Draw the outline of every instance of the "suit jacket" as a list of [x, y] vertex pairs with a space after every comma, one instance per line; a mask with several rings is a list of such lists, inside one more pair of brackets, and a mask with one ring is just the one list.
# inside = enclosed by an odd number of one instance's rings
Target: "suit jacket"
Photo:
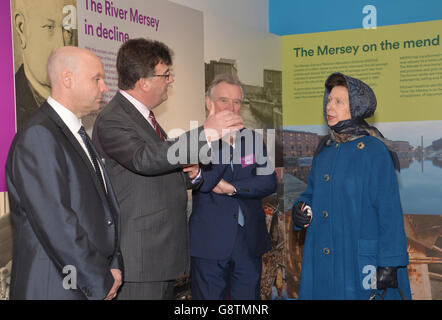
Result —
[[[106, 171], [104, 175], [108, 190], [108, 198], [100, 184], [90, 160], [81, 146], [69, 129], [51, 106], [46, 101], [16, 135], [9, 152], [6, 168], [6, 175], [13, 226], [13, 261], [11, 274], [10, 299], [104, 299], [115, 281], [109, 269], [116, 268], [122, 269], [122, 261], [119, 252], [119, 210]], [[75, 282], [76, 274], [77, 289], [64, 290], [63, 281], [67, 275]], [[70, 269], [65, 266], [74, 266], [76, 273]]]
[[[162, 141], [153, 128], [142, 115], [119, 91], [95, 120], [93, 135], [93, 141], [99, 151], [104, 156], [111, 180], [114, 186], [121, 211], [121, 219], [122, 233], [121, 248], [125, 263], [125, 280], [134, 282], [155, 281], [162, 281], [176, 279], [188, 272], [189, 262], [187, 213], [187, 188], [198, 187], [191, 184], [187, 174], [182, 173], [182, 166], [178, 164], [170, 164], [167, 158], [167, 153], [172, 141]], [[166, 133], [160, 128], [164, 137], [167, 137]]]
[[[264, 147], [261, 153], [256, 148], [255, 140], [262, 142], [262, 137], [253, 131], [245, 129], [237, 136], [235, 152], [231, 146], [224, 143], [212, 146], [214, 158], [218, 148], [219, 164], [210, 164], [203, 167], [203, 181], [199, 189], [193, 192], [192, 199], [193, 208], [189, 223], [190, 231], [190, 252], [191, 256], [210, 259], [225, 259], [231, 254], [238, 226], [238, 217], [239, 207], [241, 207], [245, 220], [244, 230], [245, 230], [250, 251], [255, 256], [260, 256], [270, 249], [270, 242], [265, 219], [265, 215], [262, 204], [262, 199], [276, 191], [277, 184], [275, 172], [264, 175], [257, 175], [257, 169], [266, 167], [267, 163], [260, 160], [268, 158]], [[221, 195], [211, 191], [222, 178], [236, 188], [237, 192], [235, 196]], [[233, 171], [230, 163], [225, 162], [229, 157], [233, 159]], [[246, 139], [247, 135], [251, 136], [254, 141]]]

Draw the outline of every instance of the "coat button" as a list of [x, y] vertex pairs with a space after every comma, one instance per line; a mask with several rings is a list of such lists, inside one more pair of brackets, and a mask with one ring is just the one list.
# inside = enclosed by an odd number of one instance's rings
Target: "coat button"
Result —
[[336, 142], [335, 147], [338, 148], [339, 146], [338, 142], [337, 144]]
[[323, 217], [326, 218], [328, 217], [328, 212], [327, 211], [323, 211], [322, 214]]
[[235, 213], [233, 216], [234, 219], [238, 219], [238, 214]]
[[330, 253], [330, 249], [328, 248], [324, 248], [323, 251], [324, 254], [327, 255]]
[[330, 176], [327, 174], [325, 174], [324, 177], [324, 179], [326, 182], [330, 180]]
[[106, 222], [107, 225], [110, 226], [114, 223], [113, 222], [111, 219], [108, 219]]

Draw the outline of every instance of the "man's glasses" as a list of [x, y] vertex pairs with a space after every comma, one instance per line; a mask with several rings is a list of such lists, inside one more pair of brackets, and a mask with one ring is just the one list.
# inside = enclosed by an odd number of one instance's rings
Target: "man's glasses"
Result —
[[173, 74], [169, 72], [170, 73], [158, 75], [154, 75], [151, 77], [164, 77], [167, 81], [171, 78], [169, 77], [173, 77]]

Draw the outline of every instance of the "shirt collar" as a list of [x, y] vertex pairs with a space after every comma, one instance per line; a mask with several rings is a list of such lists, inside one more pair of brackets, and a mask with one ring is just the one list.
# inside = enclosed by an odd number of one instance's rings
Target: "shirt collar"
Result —
[[55, 111], [60, 117], [70, 130], [73, 134], [77, 134], [79, 130], [82, 125], [82, 121], [77, 116], [64, 106], [58, 102], [50, 96], [49, 96], [47, 100], [48, 103]]
[[133, 104], [136, 109], [142, 114], [145, 119], [149, 121], [150, 109], [145, 105], [136, 99], [124, 90], [119, 90], [120, 93]]

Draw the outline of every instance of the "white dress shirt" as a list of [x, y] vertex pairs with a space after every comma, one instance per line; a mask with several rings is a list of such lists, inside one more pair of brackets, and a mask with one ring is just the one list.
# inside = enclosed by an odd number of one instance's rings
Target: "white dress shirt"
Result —
[[[82, 125], [82, 121], [73, 113], [50, 96], [49, 96], [47, 100], [48, 104], [52, 107], [69, 129], [80, 144], [90, 161], [93, 167], [92, 160], [86, 146], [82, 138], [78, 132]], [[100, 162], [98, 162], [101, 170], [101, 173], [106, 190], [107, 192], [107, 187], [105, 181], [103, 172], [103, 168], [101, 166]]]
[[124, 97], [130, 101], [135, 108], [139, 111], [152, 127], [152, 128], [156, 129], [155, 128], [149, 117], [149, 116], [151, 112], [149, 108], [145, 105], [136, 99], [128, 93], [126, 91], [120, 90], [119, 91]]

